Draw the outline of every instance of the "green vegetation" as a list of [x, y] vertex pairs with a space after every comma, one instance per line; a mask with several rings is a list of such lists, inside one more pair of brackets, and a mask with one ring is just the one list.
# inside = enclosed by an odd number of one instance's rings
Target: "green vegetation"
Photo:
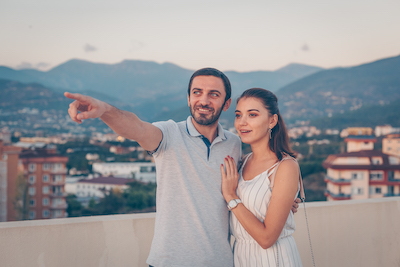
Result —
[[106, 193], [105, 197], [101, 199], [97, 202], [92, 198], [87, 207], [82, 206], [80, 202], [78, 202], [75, 195], [70, 195], [66, 198], [68, 205], [67, 211], [70, 218], [71, 217], [117, 214], [124, 214], [142, 212], [148, 212], [155, 211], [156, 187], [156, 183], [144, 183], [137, 181], [133, 181], [129, 184], [129, 188], [123, 191], [111, 191]]
[[[339, 136], [319, 135], [320, 136], [307, 138], [308, 137], [303, 136], [295, 140], [293, 148], [299, 154], [299, 163], [304, 185], [307, 202], [314, 201], [325, 201], [326, 199], [324, 193], [326, 186], [324, 179], [326, 171], [322, 166], [323, 161], [331, 154], [338, 154], [344, 151], [344, 141]], [[314, 139], [321, 140], [328, 140], [330, 144], [319, 144], [321, 145], [313, 144], [311, 145], [307, 142]]]
[[19, 220], [26, 220], [28, 219], [29, 207], [29, 196], [28, 191], [29, 185], [27, 179], [25, 179], [24, 175], [21, 171], [17, 174], [16, 187], [16, 193], [15, 198], [13, 203], [16, 211], [16, 219]]
[[122, 162], [129, 162], [133, 158], [137, 158], [137, 151], [133, 151], [129, 153], [120, 155], [110, 152], [109, 148], [114, 145], [115, 146], [128, 147], [133, 146], [137, 147], [139, 146], [137, 142], [126, 140], [123, 142], [109, 142], [96, 144], [92, 144], [89, 142], [89, 138], [82, 138], [82, 139], [60, 145], [57, 145], [58, 152], [69, 157], [66, 167], [69, 169], [74, 168], [79, 171], [84, 171], [91, 172], [92, 168], [91, 164], [86, 158], [86, 154], [91, 153], [95, 153], [99, 155], [99, 160], [103, 162], [109, 161]]

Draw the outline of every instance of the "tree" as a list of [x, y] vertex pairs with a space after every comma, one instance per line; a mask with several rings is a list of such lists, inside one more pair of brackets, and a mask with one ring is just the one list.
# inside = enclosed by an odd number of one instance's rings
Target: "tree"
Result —
[[68, 195], [66, 198], [67, 205], [67, 209], [68, 217], [78, 217], [82, 216], [82, 210], [83, 208], [81, 204], [77, 199], [76, 195]]
[[29, 197], [28, 193], [29, 185], [27, 179], [25, 179], [23, 172], [19, 172], [17, 175], [16, 186], [16, 190], [15, 199], [13, 203], [14, 204], [14, 208], [16, 211], [16, 219], [19, 220], [26, 220], [30, 217], [28, 217], [29, 213]]

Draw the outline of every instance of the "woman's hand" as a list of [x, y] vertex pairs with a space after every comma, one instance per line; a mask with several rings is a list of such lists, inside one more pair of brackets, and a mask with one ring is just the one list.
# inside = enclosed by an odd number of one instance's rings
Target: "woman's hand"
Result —
[[225, 167], [224, 169], [224, 164], [221, 164], [222, 185], [221, 188], [224, 199], [228, 202], [233, 199], [237, 199], [236, 191], [238, 184], [239, 175], [235, 161], [232, 157], [228, 156], [224, 159]]

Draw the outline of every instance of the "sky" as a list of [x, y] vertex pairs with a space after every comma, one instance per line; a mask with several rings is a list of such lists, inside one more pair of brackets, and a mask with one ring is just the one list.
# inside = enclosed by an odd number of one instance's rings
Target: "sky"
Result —
[[0, 66], [6, 66], [14, 69], [33, 68], [46, 71], [71, 59], [80, 59], [98, 63], [115, 64], [127, 59], [173, 63], [181, 67], [194, 70], [204, 67], [214, 67], [224, 71], [233, 70], [241, 72], [264, 70], [274, 71], [293, 62], [326, 68], [354, 66], [385, 58], [400, 55], [400, 0], [346, 0], [324, 1], [317, 0], [245, 1], [205, 0], [201, 1], [179, 0], [115, 0], [111, 1], [97, 0], [0, 0]]

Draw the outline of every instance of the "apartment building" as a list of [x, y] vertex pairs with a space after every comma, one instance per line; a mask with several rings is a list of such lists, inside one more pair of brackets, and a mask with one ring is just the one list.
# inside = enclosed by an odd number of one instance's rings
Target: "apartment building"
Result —
[[21, 148], [15, 146], [9, 145], [5, 145], [1, 139], [0, 142], [0, 222], [9, 221], [14, 221], [18, 219], [18, 215], [15, 208], [16, 196], [16, 183], [19, 170], [18, 168], [19, 156], [20, 151], [21, 153]]
[[400, 196], [400, 157], [384, 153], [381, 151], [373, 150], [376, 139], [374, 135], [348, 135], [345, 141], [347, 144], [347, 152], [330, 156], [323, 162], [323, 166], [327, 169], [327, 174], [325, 180], [327, 187], [325, 194], [328, 201], [352, 199], [358, 199], [377, 198], [389, 196]]
[[66, 165], [68, 161], [68, 157], [57, 154], [54, 146], [48, 145], [42, 148], [39, 148], [23, 150], [20, 155], [20, 159], [24, 170], [24, 174], [29, 184], [28, 190], [29, 202], [29, 219], [67, 218], [66, 210], [67, 206], [65, 198], [66, 194], [64, 189], [65, 181], [65, 176], [67, 172]]
[[382, 149], [383, 153], [389, 154], [391, 155], [400, 156], [400, 134], [387, 134], [382, 140]]

